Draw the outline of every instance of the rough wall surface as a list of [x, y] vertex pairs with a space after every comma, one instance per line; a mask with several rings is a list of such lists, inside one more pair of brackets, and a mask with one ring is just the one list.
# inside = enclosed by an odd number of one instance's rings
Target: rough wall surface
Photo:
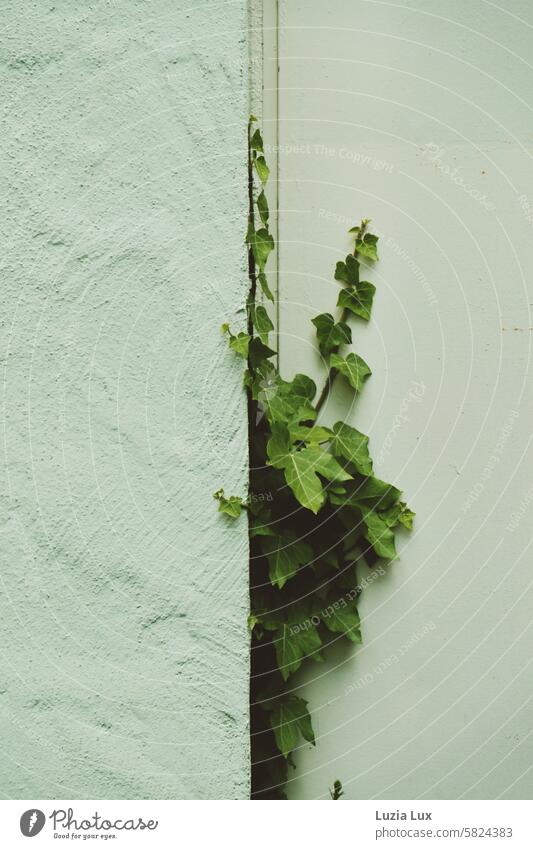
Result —
[[211, 493], [223, 484], [230, 492], [242, 492], [246, 481], [246, 415], [239, 371], [220, 336], [220, 322], [242, 323], [246, 278], [242, 238], [246, 212], [245, 129], [247, 110], [245, 1], [190, 4], [181, 0], [27, 3], [2, 0], [0, 10], [3, 29], [0, 72], [4, 104], [1, 177], [3, 452], [1, 496], [0, 703], [0, 795], [4, 798], [240, 798], [248, 796], [248, 739], [247, 534], [244, 519], [232, 525], [217, 513]]

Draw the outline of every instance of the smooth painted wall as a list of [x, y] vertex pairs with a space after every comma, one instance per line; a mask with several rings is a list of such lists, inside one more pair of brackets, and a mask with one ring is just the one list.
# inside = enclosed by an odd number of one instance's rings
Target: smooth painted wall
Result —
[[4, 798], [246, 798], [249, 792], [248, 735], [247, 534], [245, 518], [233, 524], [218, 513], [211, 494], [222, 485], [231, 493], [243, 493], [247, 476], [246, 411], [240, 371], [221, 336], [220, 324], [226, 320], [239, 327], [247, 284], [243, 239], [246, 215], [247, 13], [245, 0], [191, 4], [180, 0], [26, 3], [0, 1], [1, 38], [0, 69], [3, 108], [1, 149], [2, 429], [0, 632], [0, 795]]
[[348, 227], [367, 216], [381, 239], [381, 263], [367, 275], [378, 286], [371, 323], [352, 321], [354, 347], [374, 371], [357, 403], [340, 384], [322, 417], [326, 424], [342, 417], [369, 435], [377, 475], [400, 486], [417, 515], [415, 533], [401, 537], [400, 558], [362, 592], [363, 645], [354, 651], [334, 644], [327, 664], [316, 664], [296, 682], [315, 715], [317, 749], [305, 745], [296, 755], [289, 791], [291, 798], [324, 798], [336, 777], [343, 781], [347, 798], [530, 798], [533, 791], [531, 715], [532, 601], [532, 457], [533, 387], [531, 376], [533, 245], [533, 7], [527, 0], [411, 1], [282, 0], [280, 7], [280, 345], [282, 370], [288, 375], [303, 369], [324, 380], [310, 319], [320, 311], [334, 311], [339, 286], [333, 278], [335, 263], [349, 250]]

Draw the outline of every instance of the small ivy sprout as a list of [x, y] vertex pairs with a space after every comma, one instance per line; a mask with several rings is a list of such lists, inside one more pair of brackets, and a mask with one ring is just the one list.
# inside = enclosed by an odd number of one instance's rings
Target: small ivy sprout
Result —
[[330, 796], [332, 800], [339, 800], [344, 794], [341, 781], [337, 779], [334, 783], [332, 788], [330, 788]]

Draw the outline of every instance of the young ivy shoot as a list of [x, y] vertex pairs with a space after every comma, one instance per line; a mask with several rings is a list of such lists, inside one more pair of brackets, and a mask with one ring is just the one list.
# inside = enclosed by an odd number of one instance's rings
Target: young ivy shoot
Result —
[[[313, 318], [318, 348], [328, 372], [319, 396], [313, 379], [298, 373], [289, 382], [281, 376], [268, 340], [274, 328], [264, 303], [274, 301], [265, 270], [275, 242], [269, 229], [269, 210], [265, 189], [269, 176], [260, 130], [253, 115], [248, 127], [248, 224], [246, 236], [250, 285], [247, 303], [247, 328], [235, 334], [226, 323], [222, 329], [234, 354], [245, 361], [244, 382], [248, 397], [249, 465], [249, 495], [226, 497], [222, 489], [215, 493], [221, 512], [236, 520], [244, 510], [248, 513], [250, 545], [251, 715], [252, 799], [284, 798], [288, 771], [295, 750], [306, 743], [316, 744], [311, 715], [291, 677], [304, 665], [322, 662], [328, 646], [340, 639], [360, 644], [358, 565], [371, 568], [396, 558], [395, 535], [400, 525], [411, 530], [414, 515], [402, 500], [400, 490], [375, 476], [367, 436], [341, 420], [328, 427], [316, 421], [337, 379], [346, 382], [358, 395], [372, 371], [358, 353], [346, 351], [352, 340], [351, 322], [369, 322], [376, 288], [362, 277], [378, 259], [378, 237], [369, 232], [367, 219], [351, 229], [354, 250], [336, 264], [334, 276], [340, 285], [336, 315], [326, 312]], [[341, 784], [337, 781], [332, 798], [339, 798]]]

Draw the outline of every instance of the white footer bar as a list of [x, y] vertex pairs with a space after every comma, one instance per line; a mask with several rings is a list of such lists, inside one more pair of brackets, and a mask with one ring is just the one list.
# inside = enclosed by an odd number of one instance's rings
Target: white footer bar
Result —
[[233, 849], [268, 849], [275, 847], [324, 847], [334, 844], [361, 849], [371, 846], [395, 847], [436, 846], [533, 848], [533, 830], [530, 822], [532, 805], [526, 801], [363, 801], [340, 800], [339, 805], [321, 801], [288, 802], [119, 800], [69, 801], [30, 800], [20, 801], [0, 801], [0, 845], [8, 847], [25, 846], [43, 847], [67, 845], [133, 847], [229, 846]]

